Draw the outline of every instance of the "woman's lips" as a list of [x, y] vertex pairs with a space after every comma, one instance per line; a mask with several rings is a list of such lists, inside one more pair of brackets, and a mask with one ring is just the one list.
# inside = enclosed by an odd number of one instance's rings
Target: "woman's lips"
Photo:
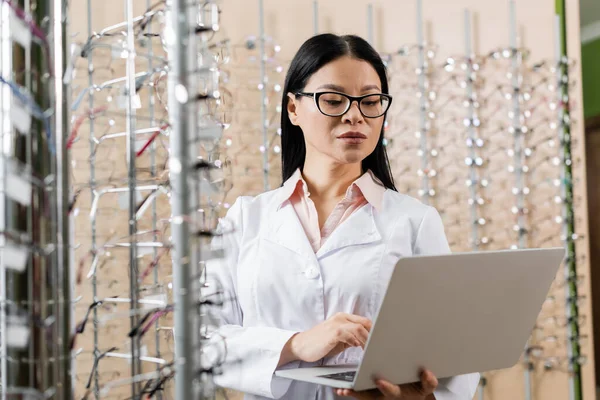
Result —
[[350, 131], [352, 132], [346, 132], [338, 136], [337, 138], [343, 141], [348, 144], [359, 144], [363, 142], [367, 139], [367, 136], [359, 132], [354, 132]]
[[338, 137], [338, 139], [343, 141], [344, 143], [351, 144], [360, 144], [366, 140], [366, 138], [364, 137]]

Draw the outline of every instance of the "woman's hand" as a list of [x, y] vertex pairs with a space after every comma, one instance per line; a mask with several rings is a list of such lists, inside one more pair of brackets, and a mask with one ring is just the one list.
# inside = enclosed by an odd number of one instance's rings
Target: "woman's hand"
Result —
[[324, 357], [331, 356], [340, 353], [350, 347], [365, 347], [372, 324], [370, 320], [361, 316], [343, 313], [338, 313], [307, 331], [299, 333], [292, 337], [289, 343], [289, 349], [295, 359], [307, 362], [314, 362], [319, 360]]
[[382, 379], [375, 379], [378, 389], [357, 392], [347, 389], [336, 389], [336, 395], [353, 397], [360, 400], [383, 399], [418, 400], [434, 400], [433, 393], [437, 387], [438, 383], [437, 379], [433, 373], [425, 369], [421, 374], [421, 382], [401, 385], [396, 385]]

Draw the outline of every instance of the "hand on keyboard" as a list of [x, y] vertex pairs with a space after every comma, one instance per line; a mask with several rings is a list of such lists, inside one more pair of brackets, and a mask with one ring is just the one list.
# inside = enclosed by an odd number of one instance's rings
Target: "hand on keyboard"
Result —
[[[343, 313], [338, 313], [325, 321], [306, 331], [297, 334], [291, 338], [284, 349], [285, 357], [286, 361], [297, 359], [308, 362], [312, 362], [338, 354], [351, 347], [365, 347], [372, 324], [370, 320], [362, 316]], [[290, 352], [292, 356], [286, 354]]]

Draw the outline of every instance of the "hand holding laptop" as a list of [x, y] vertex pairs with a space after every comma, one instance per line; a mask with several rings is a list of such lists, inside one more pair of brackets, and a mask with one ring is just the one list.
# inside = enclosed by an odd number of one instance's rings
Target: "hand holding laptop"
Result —
[[354, 391], [350, 389], [336, 389], [336, 394], [340, 396], [346, 396], [353, 397], [360, 400], [381, 399], [420, 400], [428, 400], [429, 396], [433, 394], [438, 385], [438, 380], [432, 372], [427, 370], [422, 370], [420, 383], [416, 383], [397, 385], [383, 379], [374, 379], [377, 389], [361, 391]]

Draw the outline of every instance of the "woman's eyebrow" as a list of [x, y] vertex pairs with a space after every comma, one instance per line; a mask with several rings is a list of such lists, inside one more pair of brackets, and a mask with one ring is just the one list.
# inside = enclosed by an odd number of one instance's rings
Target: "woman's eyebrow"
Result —
[[361, 90], [364, 91], [376, 89], [375, 90], [381, 91], [381, 89], [376, 85], [365, 85], [367, 86], [363, 86]]
[[320, 89], [328, 89], [340, 92], [344, 92], [344, 88], [338, 85], [332, 84], [325, 84], [318, 87], [317, 90]]
[[[344, 92], [344, 88], [341, 86], [333, 84], [325, 84], [318, 87], [317, 90], [322, 89], [327, 89], [336, 91], [340, 92]], [[376, 85], [367, 85], [362, 87], [361, 91], [374, 90], [382, 90]]]

